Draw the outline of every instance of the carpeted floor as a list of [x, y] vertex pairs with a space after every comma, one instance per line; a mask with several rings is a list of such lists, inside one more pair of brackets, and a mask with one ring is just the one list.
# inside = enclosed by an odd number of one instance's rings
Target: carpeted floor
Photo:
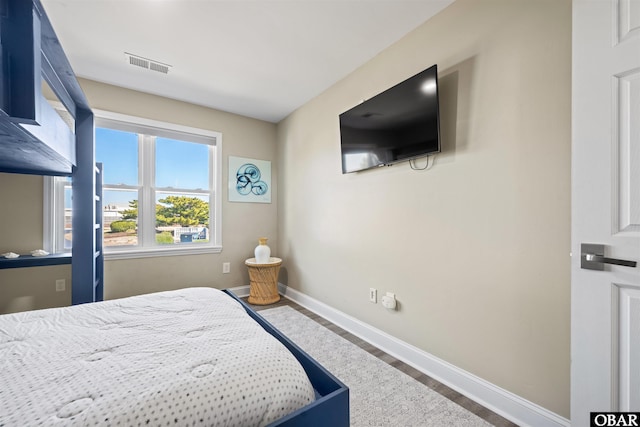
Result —
[[284, 306], [263, 310], [259, 313], [330, 371], [350, 388], [350, 400], [351, 426], [412, 426], [419, 427], [438, 426], [492, 426], [490, 424], [455, 403], [365, 351], [290, 307]]

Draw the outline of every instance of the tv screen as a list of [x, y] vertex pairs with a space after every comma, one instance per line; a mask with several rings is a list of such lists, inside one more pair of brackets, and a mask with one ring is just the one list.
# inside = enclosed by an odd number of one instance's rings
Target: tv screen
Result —
[[342, 173], [348, 173], [386, 165], [434, 153], [440, 152], [439, 111], [437, 64], [367, 100], [339, 115], [340, 126], [342, 165]]

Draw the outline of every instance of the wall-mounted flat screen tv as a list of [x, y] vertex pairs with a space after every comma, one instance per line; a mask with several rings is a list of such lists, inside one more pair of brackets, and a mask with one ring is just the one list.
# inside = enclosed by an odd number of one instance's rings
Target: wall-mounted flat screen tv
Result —
[[439, 127], [439, 110], [437, 64], [367, 100], [339, 115], [340, 126], [342, 165], [342, 173], [348, 173], [391, 164], [439, 152], [441, 148]]

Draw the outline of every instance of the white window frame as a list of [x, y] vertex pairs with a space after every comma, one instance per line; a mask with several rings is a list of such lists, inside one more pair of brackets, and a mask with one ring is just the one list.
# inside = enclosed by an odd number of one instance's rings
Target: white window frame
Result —
[[[222, 133], [101, 110], [93, 110], [96, 127], [120, 130], [139, 134], [139, 153], [138, 186], [119, 185], [124, 190], [137, 190], [139, 203], [139, 240], [138, 246], [115, 246], [103, 247], [105, 260], [200, 254], [205, 253], [221, 253], [222, 246]], [[155, 193], [162, 193], [166, 192], [190, 195], [209, 195], [210, 215], [210, 239], [209, 243], [165, 245], [157, 245], [155, 241], [155, 209], [144, 209], [145, 206], [156, 206]], [[205, 144], [209, 146], [209, 165], [212, 170], [209, 176], [209, 190], [197, 191], [172, 188], [155, 188], [155, 148], [151, 136]], [[51, 252], [64, 252], [64, 182], [48, 176], [45, 180], [44, 217], [44, 241], [45, 249]], [[109, 185], [112, 189], [117, 186]]]

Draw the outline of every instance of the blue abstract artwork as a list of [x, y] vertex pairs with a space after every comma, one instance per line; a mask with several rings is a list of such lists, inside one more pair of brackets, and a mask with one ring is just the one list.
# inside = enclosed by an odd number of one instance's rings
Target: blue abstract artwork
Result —
[[271, 162], [262, 160], [251, 159], [229, 156], [229, 201], [244, 202], [271, 203], [271, 194], [270, 190], [271, 178]]
[[257, 195], [264, 195], [268, 190], [268, 186], [265, 182], [260, 180], [261, 176], [260, 170], [255, 164], [248, 163], [241, 166], [236, 173], [236, 189], [240, 195], [246, 195], [251, 193]]

